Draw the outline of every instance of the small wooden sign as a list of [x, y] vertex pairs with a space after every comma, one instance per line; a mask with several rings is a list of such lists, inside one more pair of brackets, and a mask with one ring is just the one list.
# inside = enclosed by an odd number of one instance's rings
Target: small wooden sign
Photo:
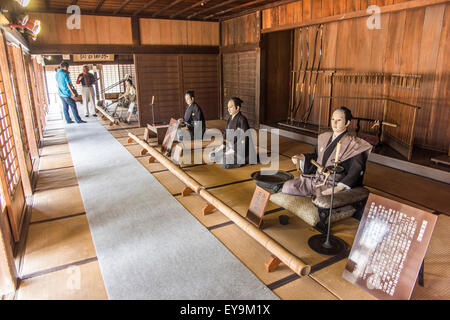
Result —
[[84, 62], [103, 61], [114, 61], [114, 54], [74, 54], [73, 57], [73, 61], [76, 62]]
[[148, 130], [156, 136], [158, 140], [158, 144], [162, 144], [164, 140], [165, 136], [166, 133], [169, 126], [168, 124], [147, 124], [147, 126], [146, 130], [148, 131]]
[[258, 186], [256, 186], [251, 202], [246, 215], [247, 220], [249, 221], [259, 228], [260, 228], [264, 215], [265, 209], [269, 200], [270, 196], [270, 192]]
[[346, 267], [344, 271], [343, 278], [354, 284], [379, 299], [391, 300], [410, 299], [419, 272], [438, 217], [430, 213], [377, 195], [371, 194], [368, 199]]
[[177, 130], [179, 125], [178, 126], [178, 121], [172, 118], [171, 118], [162, 145], [162, 152], [165, 156], [169, 156], [172, 148], [173, 143], [175, 139]]

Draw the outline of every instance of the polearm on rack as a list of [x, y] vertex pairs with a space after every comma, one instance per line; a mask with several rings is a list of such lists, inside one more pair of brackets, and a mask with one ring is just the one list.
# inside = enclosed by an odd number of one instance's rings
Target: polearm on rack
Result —
[[[306, 78], [306, 73], [308, 68], [309, 60], [309, 29], [307, 26], [306, 31], [306, 39], [307, 53], [306, 64], [305, 69], [303, 73], [303, 77], [301, 87], [299, 99], [294, 111], [292, 114], [291, 118], [291, 122], [293, 121], [301, 105], [303, 95], [303, 91]], [[302, 32], [301, 28], [300, 31], [301, 32]], [[300, 45], [303, 46], [303, 44]]]
[[[320, 49], [319, 58], [316, 75], [314, 83], [314, 87], [313, 87], [311, 100], [307, 111], [306, 112], [302, 120], [305, 124], [308, 120], [314, 104], [315, 97], [318, 79], [318, 76], [320, 68], [322, 57], [323, 34], [323, 25], [319, 25], [320, 31]], [[312, 79], [312, 75], [311, 73], [311, 77]], [[311, 67], [314, 68], [314, 67], [315, 66]]]
[[[296, 105], [299, 82], [300, 82], [300, 76], [303, 63], [303, 53], [302, 36], [302, 32], [301, 27], [299, 30], [300, 34], [299, 34], [300, 56], [300, 62], [298, 70], [296, 75], [296, 79], [291, 88], [291, 104], [289, 107], [289, 112], [287, 122], [289, 123], [293, 121], [293, 113]], [[294, 78], [294, 74], [293, 73], [292, 78]]]

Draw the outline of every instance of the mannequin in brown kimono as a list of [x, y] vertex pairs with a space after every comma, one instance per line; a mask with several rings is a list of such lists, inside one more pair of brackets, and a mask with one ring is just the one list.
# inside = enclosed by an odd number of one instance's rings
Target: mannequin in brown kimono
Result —
[[357, 187], [362, 185], [365, 168], [365, 164], [372, 147], [369, 143], [357, 137], [352, 136], [347, 132], [347, 128], [350, 124], [352, 117], [350, 110], [345, 107], [341, 107], [334, 112], [331, 121], [333, 132], [327, 132], [318, 136], [318, 143], [314, 153], [308, 154], [295, 155], [292, 159], [295, 165], [298, 163], [302, 171], [302, 175], [295, 179], [287, 181], [283, 186], [282, 192], [287, 194], [305, 196], [307, 197], [331, 194], [332, 179], [331, 176], [325, 182], [325, 176], [323, 170], [318, 169], [315, 165], [311, 164], [311, 160], [316, 160], [316, 162], [324, 168], [334, 164], [337, 143], [341, 142], [341, 147], [339, 155], [339, 163], [345, 170], [340, 174], [336, 174], [336, 183], [334, 191], [336, 193], [346, 189]]

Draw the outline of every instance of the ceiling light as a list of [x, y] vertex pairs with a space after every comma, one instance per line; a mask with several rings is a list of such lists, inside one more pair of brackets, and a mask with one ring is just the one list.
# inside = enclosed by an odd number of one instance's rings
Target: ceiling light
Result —
[[31, 0], [14, 0], [17, 2], [23, 7], [26, 7], [29, 3]]

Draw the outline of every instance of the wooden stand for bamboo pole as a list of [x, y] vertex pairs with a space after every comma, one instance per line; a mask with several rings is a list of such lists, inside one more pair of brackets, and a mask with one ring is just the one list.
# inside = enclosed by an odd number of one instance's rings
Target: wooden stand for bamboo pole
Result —
[[182, 196], [185, 197], [193, 193], [195, 191], [193, 190], [189, 187], [185, 187], [182, 192]]
[[156, 163], [157, 162], [155, 157], [151, 156], [150, 157], [148, 162], [151, 163]]
[[143, 156], [147, 154], [148, 152], [145, 148], [141, 150], [141, 155]]
[[265, 268], [266, 272], [271, 272], [275, 271], [278, 267], [280, 265], [281, 261], [280, 259], [273, 255], [272, 254], [265, 264]]
[[203, 210], [203, 215], [205, 216], [210, 214], [214, 212], [217, 209], [214, 206], [208, 203], [203, 209], [202, 212]]
[[95, 106], [96, 110], [100, 111], [100, 112], [102, 115], [102, 119], [105, 121], [110, 121], [109, 126], [113, 126], [114, 124], [118, 125], [119, 124], [118, 120], [115, 119], [105, 112], [105, 110], [104, 110], [98, 106]]

